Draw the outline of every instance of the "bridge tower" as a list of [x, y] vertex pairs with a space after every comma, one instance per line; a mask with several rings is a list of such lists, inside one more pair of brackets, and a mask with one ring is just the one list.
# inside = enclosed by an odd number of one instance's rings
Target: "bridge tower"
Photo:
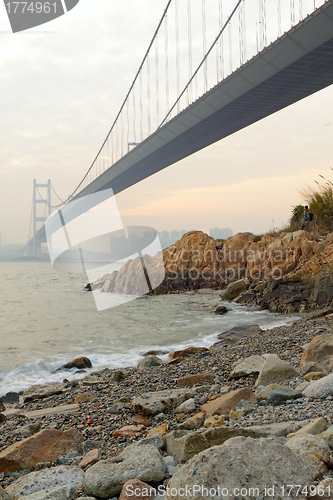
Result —
[[[28, 254], [37, 257], [41, 256], [41, 242], [37, 241], [36, 234], [38, 229], [37, 226], [38, 222], [44, 223], [47, 217], [38, 215], [37, 208], [39, 204], [43, 204], [47, 206], [47, 216], [51, 215], [51, 183], [50, 178], [46, 184], [37, 184], [36, 179], [33, 179], [33, 195], [32, 212], [33, 236], [30, 244], [28, 250]], [[46, 189], [46, 194], [45, 198], [43, 198], [38, 188]]]

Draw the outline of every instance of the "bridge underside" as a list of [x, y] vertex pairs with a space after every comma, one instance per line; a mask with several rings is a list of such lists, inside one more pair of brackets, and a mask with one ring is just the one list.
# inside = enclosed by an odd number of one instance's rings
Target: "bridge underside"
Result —
[[[332, 84], [333, 80], [333, 2], [329, 1], [323, 6], [268, 47], [162, 127], [131, 151], [79, 193], [74, 199], [109, 188], [116, 194], [190, 155], [282, 109]], [[36, 236], [44, 241], [46, 231], [42, 228]], [[77, 206], [75, 212], [74, 219], [77, 215]]]

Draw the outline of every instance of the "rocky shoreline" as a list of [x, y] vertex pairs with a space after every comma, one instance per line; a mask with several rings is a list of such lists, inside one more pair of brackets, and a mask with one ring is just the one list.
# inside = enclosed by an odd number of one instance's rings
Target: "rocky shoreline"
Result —
[[[256, 327], [221, 332], [215, 344], [209, 348], [194, 348], [170, 354], [170, 361], [164, 364], [158, 357], [159, 353], [147, 353], [136, 368], [117, 370], [104, 369], [85, 376], [79, 381], [66, 381], [56, 386], [34, 387], [22, 392], [19, 402], [8, 402], [1, 408], [2, 414], [0, 445], [0, 485], [5, 489], [0, 491], [0, 500], [14, 498], [67, 500], [80, 497], [133, 499], [160, 498], [158, 487], [174, 487], [174, 494], [167, 492], [166, 498], [185, 498], [179, 492], [184, 485], [204, 485], [211, 488], [223, 483], [230, 490], [237, 487], [259, 487], [261, 498], [271, 496], [262, 488], [275, 485], [274, 498], [333, 498], [326, 493], [333, 490], [333, 426], [332, 398], [333, 394], [333, 317], [331, 309], [301, 315], [301, 319], [283, 326], [263, 331]], [[308, 491], [287, 494], [279, 488], [288, 482], [292, 484], [304, 484]], [[317, 497], [309, 492], [324, 479], [326, 491], [317, 490]], [[229, 495], [230, 498], [252, 498], [243, 492], [243, 496]], [[191, 498], [205, 498], [200, 492], [196, 492]], [[237, 461], [240, 455], [247, 467]], [[260, 456], [254, 452], [260, 444]]]

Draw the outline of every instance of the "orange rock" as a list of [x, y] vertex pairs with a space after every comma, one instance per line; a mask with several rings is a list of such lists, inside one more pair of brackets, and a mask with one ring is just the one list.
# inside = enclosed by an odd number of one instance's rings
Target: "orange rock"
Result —
[[120, 428], [112, 433], [112, 436], [117, 438], [123, 436], [128, 437], [139, 436], [144, 428], [145, 428], [145, 425], [141, 424], [139, 425], [130, 425], [124, 426]]
[[208, 351], [208, 349], [204, 347], [191, 347], [181, 350], [175, 351], [169, 354], [170, 360], [180, 357], [186, 358], [190, 357], [194, 357], [197, 354]]
[[154, 499], [156, 495], [156, 490], [149, 485], [137, 479], [129, 479], [123, 486], [118, 500], [147, 500]]
[[147, 437], [149, 437], [157, 434], [162, 436], [167, 432], [168, 428], [168, 423], [163, 423], [153, 428], [147, 433]]
[[63, 431], [47, 428], [28, 438], [22, 440], [6, 448], [0, 452], [0, 472], [18, 471], [26, 469], [33, 470], [38, 462], [54, 462], [59, 455], [65, 456], [67, 453], [76, 451], [82, 453], [84, 440], [82, 435], [78, 430], [74, 429]]
[[243, 389], [234, 390], [217, 398], [217, 399], [210, 401], [205, 404], [201, 406], [201, 410], [210, 416], [215, 415], [228, 415], [231, 410], [242, 400], [248, 400], [256, 404], [256, 399], [253, 392], [246, 388], [241, 388]]
[[74, 403], [77, 403], [91, 401], [94, 399], [93, 396], [90, 392], [85, 392], [76, 396], [74, 400]]
[[147, 418], [142, 416], [143, 415], [135, 415], [128, 418], [128, 421], [132, 423], [132, 422], [138, 425], [141, 424], [147, 427], [151, 426], [152, 425], [151, 421]]
[[87, 424], [89, 425], [93, 423], [93, 419], [92, 418], [88, 418], [87, 420]]
[[196, 414], [189, 418], [178, 426], [178, 429], [183, 430], [194, 430], [198, 429], [202, 426], [205, 419], [205, 413], [201, 412]]
[[91, 450], [85, 454], [83, 458], [79, 464], [79, 466], [81, 469], [85, 469], [87, 466], [95, 464], [98, 460], [100, 455], [100, 450], [98, 449], [93, 449]]
[[183, 387], [184, 386], [191, 386], [211, 381], [211, 380], [215, 379], [215, 375], [213, 373], [205, 372], [204, 373], [200, 373], [183, 377], [177, 379], [177, 386]]
[[180, 363], [185, 361], [185, 358], [183, 357], [178, 357], [176, 358], [175, 358], [167, 362], [166, 365], [171, 365]]
[[181, 413], [177, 415], [176, 418], [177, 421], [181, 420], [186, 417], [186, 414], [182, 413]]

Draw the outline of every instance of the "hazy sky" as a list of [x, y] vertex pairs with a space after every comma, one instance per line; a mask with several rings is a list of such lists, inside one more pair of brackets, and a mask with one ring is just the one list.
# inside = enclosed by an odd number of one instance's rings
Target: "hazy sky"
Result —
[[[82, 0], [71, 12], [43, 26], [12, 35], [3, 3], [0, 4], [0, 229], [7, 242], [26, 242], [29, 231], [33, 179], [42, 184], [50, 178], [59, 196], [66, 198], [78, 183], [90, 165], [114, 119], [129, 87], [166, 4], [166, 0]], [[333, 145], [332, 134], [333, 90], [332, 86], [233, 135], [143, 181], [116, 197], [122, 215], [132, 222], [150, 225], [159, 230], [201, 229], [207, 231], [213, 227], [231, 227], [234, 232], [244, 231], [261, 232], [282, 226], [290, 215], [291, 206], [303, 201], [299, 191], [314, 183], [320, 173], [331, 179]]]

